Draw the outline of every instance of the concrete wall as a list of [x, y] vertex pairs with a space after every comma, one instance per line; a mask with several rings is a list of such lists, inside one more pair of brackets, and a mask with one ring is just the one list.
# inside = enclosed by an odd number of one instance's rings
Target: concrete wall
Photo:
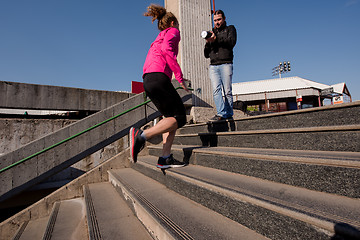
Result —
[[99, 111], [113, 105], [134, 95], [134, 94], [129, 93], [106, 91], [92, 90], [75, 88], [52, 86], [31, 84], [11, 82], [0, 81], [0, 108], [29, 109], [52, 110], [79, 111], [79, 110], [88, 111]]
[[127, 135], [123, 137], [106, 146], [77, 162], [71, 166], [56, 174], [48, 178], [44, 181], [37, 185], [31, 188], [31, 190], [38, 189], [45, 189], [49, 187], [54, 187], [63, 186], [64, 182], [68, 182], [76, 178], [98, 166], [100, 164], [110, 159], [122, 151], [129, 147], [129, 140]]
[[62, 119], [0, 119], [0, 155], [13, 151], [35, 140], [48, 134], [58, 130], [72, 123], [76, 122], [76, 120]]

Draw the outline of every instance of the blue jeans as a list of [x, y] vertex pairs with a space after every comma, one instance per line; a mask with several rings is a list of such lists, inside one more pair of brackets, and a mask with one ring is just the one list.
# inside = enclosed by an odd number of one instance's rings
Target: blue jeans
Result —
[[225, 118], [229, 118], [233, 116], [233, 105], [232, 86], [233, 64], [223, 64], [219, 65], [209, 65], [209, 74], [212, 86], [214, 100], [217, 111], [217, 115]]

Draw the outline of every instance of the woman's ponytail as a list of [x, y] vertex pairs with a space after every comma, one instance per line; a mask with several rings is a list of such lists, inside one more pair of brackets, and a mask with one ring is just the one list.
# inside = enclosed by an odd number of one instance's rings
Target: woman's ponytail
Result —
[[171, 22], [173, 21], [177, 23], [178, 22], [176, 18], [171, 12], [167, 12], [165, 8], [159, 5], [153, 4], [151, 4], [151, 5], [147, 7], [147, 12], [144, 13], [144, 16], [148, 16], [152, 17], [152, 23], [156, 20], [158, 20], [158, 29], [161, 31], [166, 29], [170, 27], [171, 26]]

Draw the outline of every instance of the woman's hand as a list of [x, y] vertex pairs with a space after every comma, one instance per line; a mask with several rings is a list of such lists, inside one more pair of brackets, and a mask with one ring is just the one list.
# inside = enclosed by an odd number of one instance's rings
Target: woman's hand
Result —
[[185, 91], [190, 92], [190, 90], [189, 90], [184, 82], [189, 80], [185, 79], [182, 79], [185, 81], [183, 82], [181, 82], [180, 85]]

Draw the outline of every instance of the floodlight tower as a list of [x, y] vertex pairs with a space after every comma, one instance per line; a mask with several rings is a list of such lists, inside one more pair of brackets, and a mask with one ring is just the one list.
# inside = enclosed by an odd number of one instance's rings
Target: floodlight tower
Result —
[[272, 76], [279, 75], [279, 78], [281, 78], [281, 74], [283, 73], [290, 72], [291, 70], [290, 62], [288, 61], [283, 61], [285, 62], [280, 62], [279, 65], [273, 68]]

